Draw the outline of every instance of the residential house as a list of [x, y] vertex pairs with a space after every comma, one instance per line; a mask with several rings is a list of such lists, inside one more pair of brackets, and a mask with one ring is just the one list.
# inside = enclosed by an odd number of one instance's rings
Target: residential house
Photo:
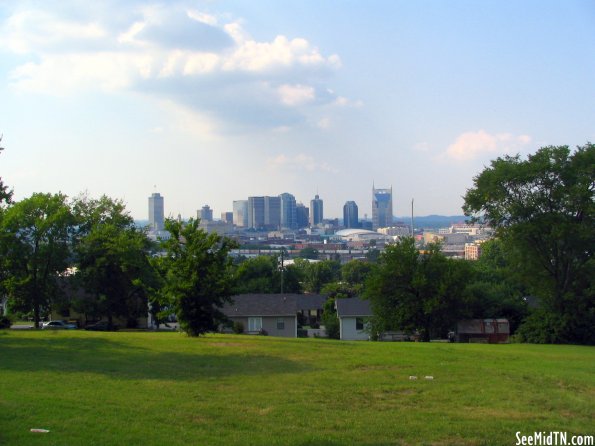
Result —
[[318, 295], [301, 294], [244, 294], [232, 296], [232, 303], [226, 304], [221, 311], [229, 318], [232, 323], [241, 323], [244, 328], [244, 332], [250, 334], [256, 334], [265, 332], [269, 335], [283, 337], [297, 337], [299, 324], [298, 315], [307, 317], [307, 321], [319, 320], [326, 297]]

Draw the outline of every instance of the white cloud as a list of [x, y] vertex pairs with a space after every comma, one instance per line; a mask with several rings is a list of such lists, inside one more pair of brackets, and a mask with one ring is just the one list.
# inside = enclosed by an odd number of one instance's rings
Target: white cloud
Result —
[[315, 92], [314, 88], [310, 86], [300, 85], [289, 85], [285, 84], [280, 86], [277, 91], [280, 97], [282, 103], [286, 105], [292, 106], [301, 105], [313, 101], [315, 98]]
[[509, 133], [491, 134], [483, 130], [472, 132], [466, 132], [458, 136], [454, 142], [446, 149], [446, 156], [457, 161], [465, 161], [475, 159], [487, 155], [499, 155], [512, 153], [522, 148], [531, 142], [531, 137], [527, 135], [522, 135], [516, 136]]
[[314, 109], [297, 108], [307, 104], [320, 108], [328, 105], [353, 106], [358, 104], [329, 91], [321, 84], [322, 80], [342, 65], [338, 54], [325, 55], [304, 37], [289, 38], [280, 34], [269, 40], [256, 40], [246, 31], [243, 21], [186, 8], [179, 1], [167, 6], [119, 6], [118, 20], [112, 20], [113, 12], [98, 5], [86, 18], [82, 10], [71, 16], [39, 9], [12, 13], [4, 22], [0, 21], [0, 49], [19, 55], [18, 64], [10, 70], [10, 86], [22, 92], [68, 95], [82, 91], [133, 91], [172, 100], [201, 114], [213, 114], [222, 120], [250, 126], [281, 127], [307, 121], [316, 122]]
[[330, 118], [328, 117], [324, 117], [320, 119], [319, 119], [316, 125], [317, 125], [318, 128], [325, 129], [325, 130], [330, 128], [332, 123]]
[[280, 154], [274, 158], [268, 160], [268, 164], [269, 168], [277, 170], [277, 169], [298, 170], [310, 172], [319, 171], [331, 173], [336, 173], [337, 169], [334, 168], [327, 163], [321, 163], [315, 160], [312, 156], [301, 153], [294, 156], [288, 156], [284, 154]]

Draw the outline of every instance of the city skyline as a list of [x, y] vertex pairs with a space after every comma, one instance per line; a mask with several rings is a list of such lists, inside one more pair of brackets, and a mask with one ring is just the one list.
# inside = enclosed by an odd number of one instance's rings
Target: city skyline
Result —
[[143, 1], [93, 3], [73, 1], [24, 2], [9, 0], [0, 3], [0, 133], [4, 135], [0, 174], [19, 200], [37, 192], [62, 192], [72, 197], [86, 191], [92, 196], [106, 195], [123, 199], [135, 219], [146, 219], [146, 197], [157, 190], [167, 199], [166, 214], [189, 218], [207, 203], [218, 214], [233, 210], [233, 202], [253, 196], [276, 196], [288, 191], [307, 206], [317, 193], [324, 201], [324, 216], [341, 217], [345, 201], [357, 202], [360, 218], [372, 216], [370, 185], [393, 186], [393, 215], [409, 215], [411, 199], [415, 198], [415, 214], [460, 215], [464, 192], [489, 161], [505, 154], [527, 154], [547, 145], [579, 145], [595, 140], [595, 82], [595, 5], [589, 1], [467, 2], [421, 2], [389, 1], [363, 2], [185, 1], [150, 3]]

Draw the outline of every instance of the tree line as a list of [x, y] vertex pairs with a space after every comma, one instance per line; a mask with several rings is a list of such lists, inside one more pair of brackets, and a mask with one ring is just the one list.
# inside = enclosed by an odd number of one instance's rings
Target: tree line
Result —
[[[446, 335], [461, 318], [508, 318], [520, 341], [595, 344], [594, 262], [592, 256], [595, 241], [594, 208], [595, 146], [589, 143], [572, 151], [567, 147], [545, 147], [523, 160], [520, 156], [497, 158], [476, 177], [465, 196], [464, 213], [497, 229], [497, 237], [482, 244], [482, 257], [474, 262], [446, 257], [435, 243], [420, 251], [409, 237], [363, 260], [354, 260], [343, 265], [334, 260], [311, 262], [304, 258], [295, 259], [289, 266], [278, 256], [232, 259], [229, 254], [238, 245], [233, 240], [203, 231], [195, 218], [185, 222], [166, 220], [166, 228], [172, 237], [159, 243], [149, 241], [145, 230], [137, 227], [122, 201], [107, 197], [93, 198], [83, 195], [70, 199], [62, 194], [38, 193], [14, 203], [12, 192], [0, 179], [0, 296], [5, 296], [10, 314], [33, 317], [36, 328], [51, 308], [66, 314], [69, 308], [89, 319], [105, 318], [111, 326], [116, 317], [131, 326], [149, 309], [157, 321], [175, 312], [183, 330], [192, 336], [215, 330], [225, 319], [220, 308], [236, 293], [321, 293], [328, 296], [323, 321], [331, 338], [338, 335], [338, 321], [334, 308], [335, 300], [357, 296], [370, 300], [375, 315], [369, 323], [372, 334], [389, 330], [416, 331], [423, 340]], [[302, 257], [315, 258], [318, 253], [309, 249]]]

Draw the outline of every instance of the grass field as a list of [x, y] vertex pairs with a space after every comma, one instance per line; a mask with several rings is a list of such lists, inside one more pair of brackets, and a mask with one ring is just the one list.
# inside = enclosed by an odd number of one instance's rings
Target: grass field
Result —
[[[516, 445], [516, 431], [528, 436], [535, 431], [565, 431], [570, 434], [595, 434], [595, 347], [561, 346], [342, 342], [326, 340], [212, 335], [196, 339], [177, 333], [107, 333], [76, 331], [0, 331], [0, 445], [441, 445]], [[49, 434], [31, 433], [31, 428], [48, 428]]]

